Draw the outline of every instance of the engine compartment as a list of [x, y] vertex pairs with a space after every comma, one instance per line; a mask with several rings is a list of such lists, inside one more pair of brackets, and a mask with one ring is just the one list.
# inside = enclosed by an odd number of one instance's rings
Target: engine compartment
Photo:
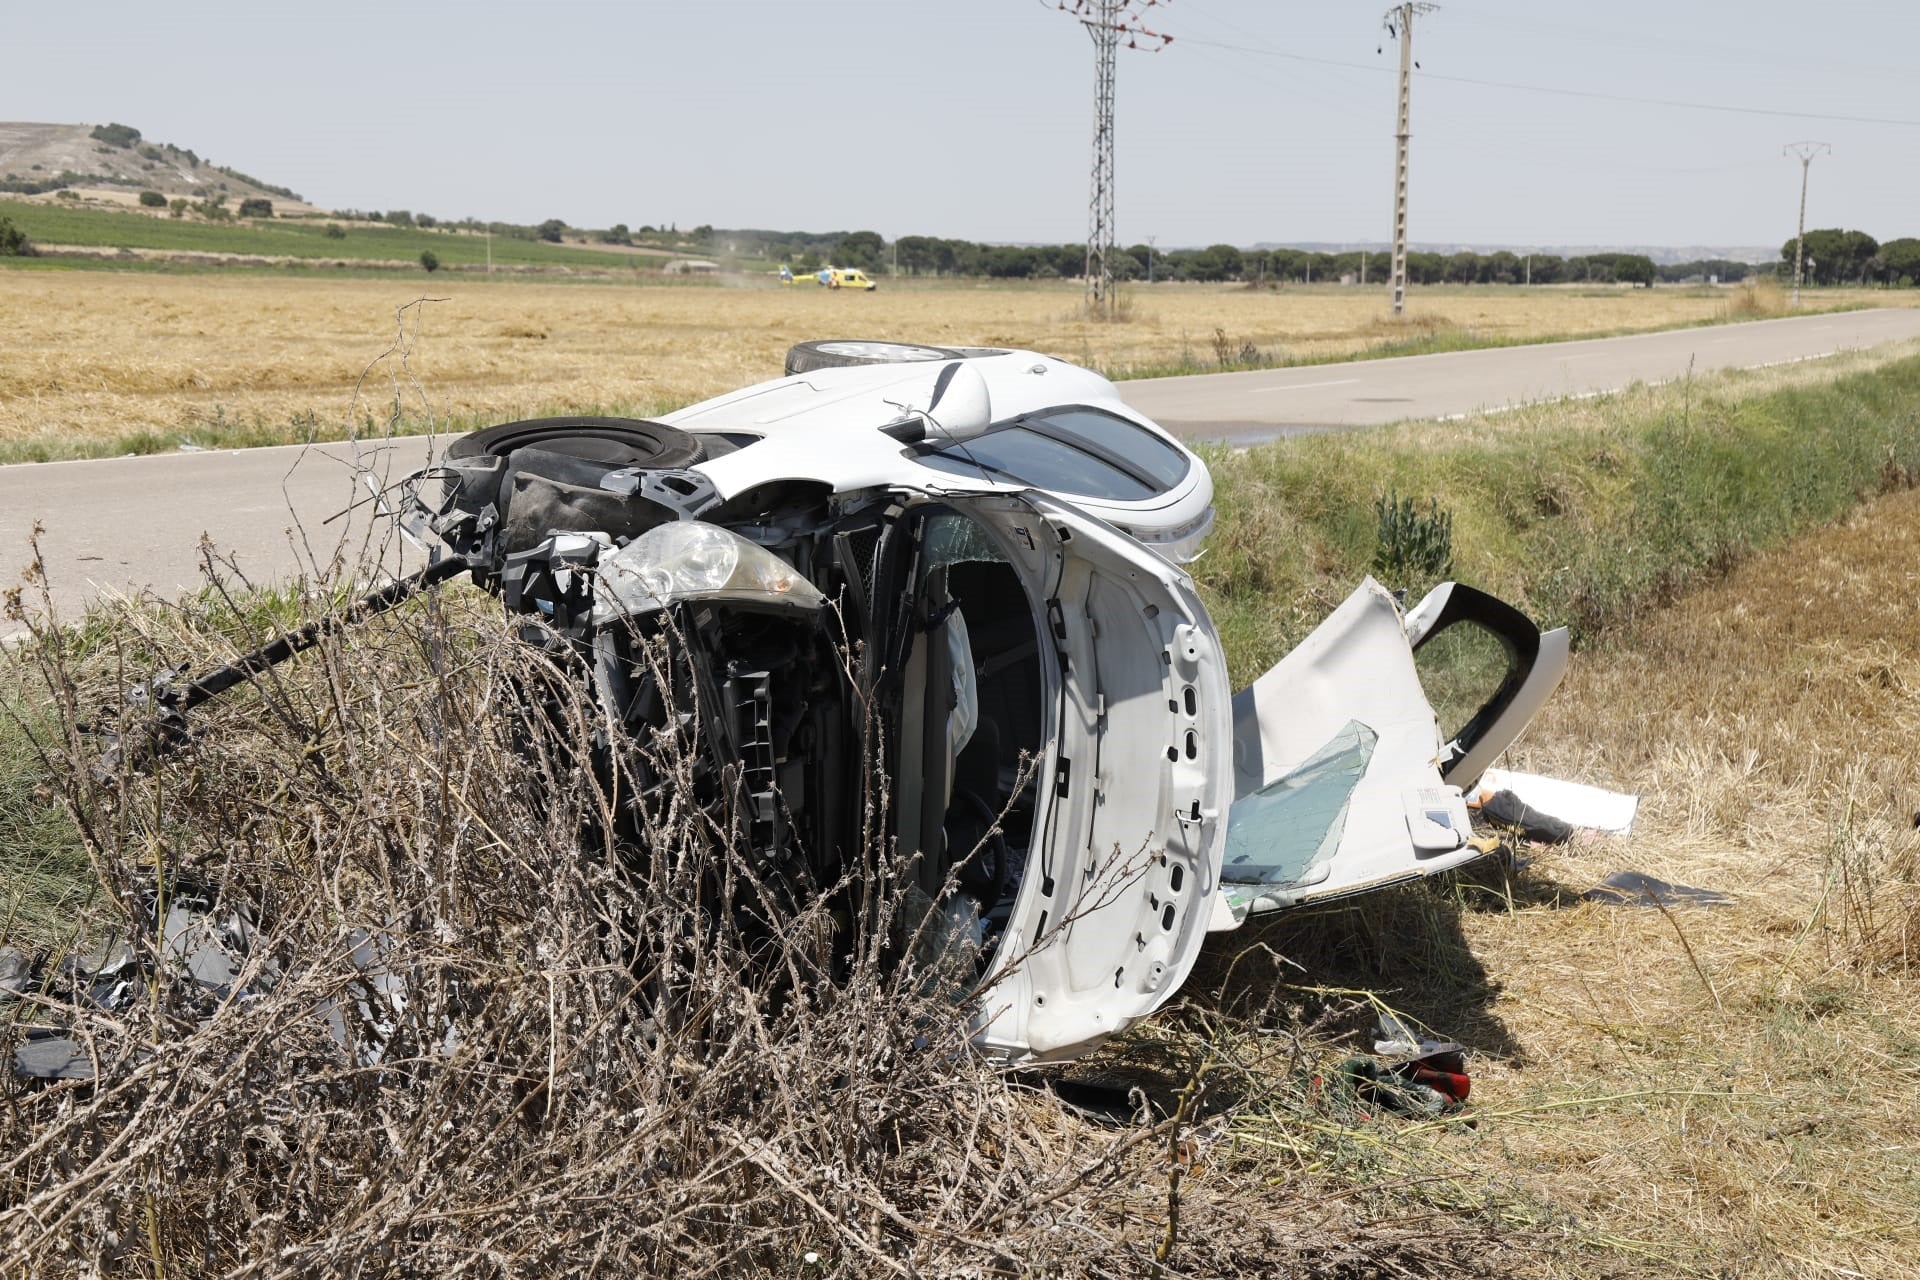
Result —
[[[522, 637], [592, 681], [596, 700], [634, 743], [672, 733], [694, 764], [694, 793], [714, 828], [742, 842], [776, 894], [791, 903], [825, 892], [859, 894], [864, 855], [877, 841], [912, 854], [908, 936], [937, 911], [949, 922], [934, 933], [971, 937], [986, 965], [1018, 892], [1034, 827], [1033, 766], [1047, 734], [1040, 622], [1045, 610], [989, 525], [924, 495], [869, 491], [841, 495], [808, 481], [777, 481], [723, 501], [690, 465], [714, 442], [658, 424], [566, 418], [494, 428], [459, 441], [416, 497], [417, 521], [527, 624]], [[817, 609], [752, 595], [659, 600], [658, 607], [610, 609], [602, 565], [651, 529], [687, 520], [717, 527], [774, 556], [825, 598]], [[610, 734], [583, 745], [629, 806], [643, 806], [669, 782], [642, 761], [612, 758]], [[619, 832], [640, 857], [644, 814], [628, 807]]]

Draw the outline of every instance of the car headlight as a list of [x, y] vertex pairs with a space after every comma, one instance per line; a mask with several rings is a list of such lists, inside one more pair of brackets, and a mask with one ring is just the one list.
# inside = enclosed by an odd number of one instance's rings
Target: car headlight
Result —
[[663, 524], [648, 530], [599, 562], [592, 621], [599, 624], [617, 617], [658, 610], [674, 602], [693, 599], [727, 600], [748, 605], [814, 610], [825, 602], [822, 593], [777, 555], [728, 530], [696, 520]]

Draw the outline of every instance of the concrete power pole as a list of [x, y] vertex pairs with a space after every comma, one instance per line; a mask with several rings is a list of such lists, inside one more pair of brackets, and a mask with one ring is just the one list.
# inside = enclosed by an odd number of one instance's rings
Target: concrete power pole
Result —
[[1095, 127], [1089, 205], [1089, 230], [1085, 271], [1087, 312], [1097, 318], [1110, 318], [1113, 305], [1112, 260], [1115, 252], [1114, 91], [1116, 55], [1124, 35], [1127, 47], [1157, 52], [1173, 38], [1143, 26], [1139, 15], [1164, 0], [1057, 0], [1057, 7], [1079, 19], [1092, 38], [1095, 50]]
[[1818, 155], [1831, 153], [1831, 146], [1825, 142], [1803, 141], [1789, 144], [1783, 150], [1783, 154], [1797, 157], [1803, 165], [1803, 178], [1801, 190], [1796, 245], [1792, 303], [1795, 308], [1799, 307], [1804, 264], [1804, 231], [1807, 188], [1811, 162]]
[[1439, 6], [1420, 0], [1408, 0], [1387, 11], [1382, 21], [1390, 37], [1398, 38], [1400, 62], [1396, 140], [1395, 191], [1391, 272], [1391, 310], [1395, 317], [1403, 317], [1406, 280], [1406, 261], [1409, 145], [1410, 133], [1410, 81], [1412, 66], [1412, 29], [1415, 16], [1434, 12]]

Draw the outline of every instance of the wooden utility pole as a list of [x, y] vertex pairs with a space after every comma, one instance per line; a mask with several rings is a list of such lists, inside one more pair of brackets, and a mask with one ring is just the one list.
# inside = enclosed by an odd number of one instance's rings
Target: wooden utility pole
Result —
[[1439, 6], [1420, 0], [1408, 0], [1386, 11], [1383, 23], [1390, 37], [1398, 39], [1400, 58], [1396, 144], [1395, 189], [1391, 278], [1391, 310], [1395, 317], [1403, 317], [1406, 280], [1406, 262], [1409, 146], [1410, 132], [1410, 81], [1412, 66], [1412, 28], [1415, 17], [1435, 11]]
[[1794, 155], [1801, 161], [1803, 168], [1803, 179], [1800, 197], [1798, 227], [1796, 245], [1792, 303], [1796, 310], [1800, 305], [1800, 295], [1804, 265], [1804, 232], [1807, 186], [1811, 162], [1819, 154], [1831, 154], [1831, 147], [1825, 142], [1803, 141], [1789, 144], [1783, 150], [1783, 155]]

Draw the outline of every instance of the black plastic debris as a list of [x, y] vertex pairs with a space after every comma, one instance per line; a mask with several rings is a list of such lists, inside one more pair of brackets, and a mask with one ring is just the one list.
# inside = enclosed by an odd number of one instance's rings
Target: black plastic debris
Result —
[[32, 959], [24, 953], [10, 946], [0, 947], [0, 998], [24, 994], [29, 988], [33, 966]]
[[1510, 790], [1499, 790], [1486, 797], [1480, 807], [1482, 816], [1492, 823], [1517, 830], [1526, 839], [1540, 843], [1555, 844], [1565, 843], [1572, 838], [1574, 827], [1567, 822], [1529, 806]]
[[1670, 883], [1635, 871], [1615, 872], [1581, 895], [1586, 900], [1609, 905], [1650, 907], [1665, 906], [1689, 906], [1705, 908], [1733, 906], [1735, 899], [1718, 891], [1691, 886]]
[[49, 1080], [90, 1080], [95, 1074], [93, 1063], [81, 1046], [70, 1038], [49, 1035], [39, 1038], [32, 1038], [14, 1050], [14, 1070], [19, 1076]]
[[[133, 916], [145, 923], [144, 938], [128, 939], [115, 932], [86, 950], [76, 950], [52, 964], [48, 955], [31, 956], [12, 947], [0, 948], [0, 1000], [32, 1000], [33, 1025], [25, 1027], [27, 1041], [14, 1049], [14, 1071], [18, 1076], [48, 1080], [93, 1079], [96, 1068], [86, 1048], [68, 1036], [70, 1020], [60, 1009], [120, 1011], [142, 996], [154, 978], [186, 984], [187, 1003], [204, 1021], [230, 996], [252, 940], [250, 911], [217, 903], [212, 892], [177, 883], [164, 892], [150, 884], [138, 897]], [[259, 968], [258, 986], [272, 985], [278, 969], [270, 960]]]

